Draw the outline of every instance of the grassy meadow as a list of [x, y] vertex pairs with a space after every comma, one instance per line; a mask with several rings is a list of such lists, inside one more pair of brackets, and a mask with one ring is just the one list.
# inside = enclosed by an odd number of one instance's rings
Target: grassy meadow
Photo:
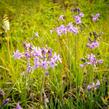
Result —
[[109, 1], [107, 0], [0, 0], [0, 109], [109, 109]]

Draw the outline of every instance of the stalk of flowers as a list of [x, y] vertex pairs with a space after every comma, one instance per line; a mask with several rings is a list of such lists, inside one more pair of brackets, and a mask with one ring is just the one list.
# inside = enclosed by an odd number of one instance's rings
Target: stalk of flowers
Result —
[[85, 16], [84, 15], [82, 11], [80, 14], [79, 12], [79, 15], [74, 16], [75, 22], [77, 24], [81, 24], [82, 23], [81, 18]]
[[18, 52], [20, 51], [18, 50], [15, 51], [13, 57], [14, 55], [14, 59], [18, 59], [25, 58], [27, 61], [27, 71], [30, 72], [38, 68], [42, 68], [46, 70], [50, 68], [55, 68], [53, 67], [57, 66], [57, 64], [62, 62], [59, 54], [53, 53], [51, 48], [45, 47], [44, 48], [36, 47], [28, 43], [26, 43], [24, 47], [25, 49], [25, 51], [21, 53], [22, 52]]
[[82, 23], [81, 18], [84, 17], [84, 13], [83, 12], [79, 12], [78, 15], [75, 15], [74, 18], [76, 24], [81, 24]]
[[87, 90], [89, 91], [93, 89], [95, 90], [100, 87], [100, 81], [98, 79], [96, 83], [93, 82], [91, 83], [87, 86]]
[[60, 36], [65, 35], [69, 32], [75, 34], [79, 33], [78, 32], [78, 28], [73, 25], [71, 21], [70, 24], [69, 22], [66, 26], [64, 25], [60, 25], [60, 26], [55, 28], [55, 30], [59, 37]]
[[89, 47], [91, 49], [95, 49], [95, 48], [99, 47], [99, 42], [97, 41], [92, 41], [94, 42], [89, 42], [87, 43], [87, 47]]
[[92, 21], [95, 22], [99, 20], [100, 14], [98, 12], [96, 15], [92, 15]]
[[79, 65], [82, 67], [83, 67], [87, 65], [97, 66], [95, 65], [100, 64], [104, 63], [103, 62], [103, 60], [101, 59], [96, 59], [96, 56], [95, 55], [91, 53], [90, 55], [89, 53], [86, 59], [82, 59], [82, 60], [84, 63]]

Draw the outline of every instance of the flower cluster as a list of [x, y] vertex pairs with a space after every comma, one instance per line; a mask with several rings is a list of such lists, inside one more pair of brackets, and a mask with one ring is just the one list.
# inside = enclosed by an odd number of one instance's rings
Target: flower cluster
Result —
[[76, 24], [81, 24], [82, 23], [81, 18], [85, 16], [84, 15], [82, 12], [78, 15], [74, 16], [74, 17]]
[[66, 25], [61, 25], [53, 30], [50, 30], [51, 34], [53, 31], [57, 31], [55, 32], [59, 35], [58, 36], [64, 35], [62, 34], [67, 34], [68, 32], [76, 34], [78, 33], [78, 29], [79, 28], [75, 27], [71, 22], [69, 23], [65, 26]]
[[103, 62], [104, 61], [100, 59], [98, 60], [97, 60], [94, 54], [89, 54], [86, 59], [83, 60], [84, 59], [82, 59], [84, 62], [84, 63], [79, 65], [82, 67], [83, 67], [87, 65], [91, 65], [96, 66], [98, 64], [102, 64]]
[[[89, 53], [85, 59], [82, 59], [83, 63], [84, 64], [80, 64], [81, 67], [83, 67], [87, 65], [91, 65], [96, 66], [98, 64], [102, 64], [103, 62], [103, 60], [101, 59], [96, 59], [96, 56], [94, 55], [92, 50], [91, 50], [92, 52], [90, 55]], [[88, 37], [88, 40], [87, 47], [91, 48], [89, 49], [94, 49], [98, 47], [99, 47], [99, 42], [96, 40], [99, 38], [99, 34], [98, 36], [96, 32], [92, 32], [91, 34], [90, 32], [90, 37]]]
[[98, 12], [96, 15], [92, 15], [92, 21], [94, 22], [98, 21], [98, 20], [100, 16], [100, 14]]
[[91, 49], [97, 48], [99, 46], [99, 42], [98, 41], [95, 41], [87, 43], [87, 47], [89, 47]]
[[100, 87], [100, 81], [98, 79], [96, 83], [93, 82], [91, 83], [87, 86], [87, 90], [89, 91], [93, 89], [95, 90]]
[[15, 51], [13, 56], [14, 56], [15, 59], [19, 59], [24, 58], [27, 60], [27, 72], [31, 72], [31, 71], [36, 69], [39, 68], [39, 67], [44, 69], [53, 68], [58, 65], [56, 64], [60, 62], [62, 62], [60, 57], [61, 56], [57, 54], [52, 52], [52, 49], [47, 47], [43, 48], [37, 47], [34, 46], [29, 43], [26, 43], [24, 44], [25, 52], [22, 52], [22, 53], [17, 50]]

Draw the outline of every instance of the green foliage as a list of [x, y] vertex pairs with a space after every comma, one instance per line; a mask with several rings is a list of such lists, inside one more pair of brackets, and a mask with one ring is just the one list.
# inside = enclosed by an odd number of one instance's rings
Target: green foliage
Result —
[[[108, 45], [109, 39], [108, 37], [109, 33], [109, 29], [108, 25], [109, 21], [108, 17], [109, 17], [108, 13], [109, 5], [108, 1], [104, 0], [92, 0], [74, 0], [76, 1], [68, 0], [59, 0], [55, 3], [51, 0], [1, 0], [0, 3], [0, 89], [4, 90], [5, 94], [1, 100], [1, 92], [0, 95], [0, 100], [1, 106], [3, 100], [10, 97], [9, 103], [2, 109], [15, 108], [17, 102], [19, 102], [24, 109], [85, 109], [101, 109], [109, 107], [108, 103], [109, 95], [109, 74], [108, 76], [109, 70], [109, 43]], [[28, 42], [41, 47], [47, 46], [52, 48], [54, 52], [55, 51], [61, 55], [63, 62], [55, 68], [49, 70], [49, 76], [45, 76], [43, 69], [38, 69], [31, 73], [25, 73], [26, 65], [27, 61], [25, 59], [17, 60], [13, 60], [13, 52], [18, 49], [23, 52], [24, 51], [23, 47], [23, 42]], [[102, 31], [104, 34], [100, 36], [99, 40], [100, 44], [99, 48], [98, 48], [93, 51], [96, 54], [100, 54], [97, 56], [104, 60], [102, 65], [97, 66], [97, 68], [90, 67], [80, 68], [81, 61], [80, 59], [84, 57], [89, 53], [89, 55], [92, 51], [87, 48], [86, 46], [90, 32], [94, 32], [95, 30], [98, 34]], [[56, 33], [50, 34], [50, 30], [62, 24], [66, 25], [70, 22], [73, 22], [73, 18], [72, 18], [75, 14], [71, 12], [71, 8], [80, 8], [82, 12], [84, 12], [85, 16], [83, 19], [83, 24], [80, 28], [81, 30], [79, 34], [75, 35], [69, 33], [66, 35], [61, 36], [63, 37], [58, 37]], [[90, 91], [87, 90], [87, 86], [92, 82], [97, 79], [99, 79], [101, 84], [99, 89]], [[6, 33], [2, 27], [3, 21], [5, 14], [10, 22], [10, 30]], [[91, 15], [98, 13], [102, 14], [99, 21], [95, 23], [91, 21]], [[61, 21], [59, 23], [58, 19], [60, 15], [65, 15], [65, 22]], [[35, 32], [39, 32], [39, 37], [35, 37]], [[45, 98], [48, 99], [49, 102], [45, 102]], [[44, 98], [44, 94], [47, 96]]]

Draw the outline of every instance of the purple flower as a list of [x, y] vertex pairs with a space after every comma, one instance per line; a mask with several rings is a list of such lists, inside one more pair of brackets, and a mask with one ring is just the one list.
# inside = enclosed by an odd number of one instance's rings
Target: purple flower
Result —
[[5, 105], [9, 102], [9, 98], [7, 98], [7, 99], [3, 101], [2, 105], [4, 106]]
[[61, 21], [64, 21], [64, 15], [60, 15], [59, 19], [57, 20]]
[[88, 60], [90, 61], [87, 63], [95, 66], [97, 63], [97, 61], [94, 54], [90, 54], [89, 56], [88, 54]]
[[18, 102], [15, 109], [22, 109], [22, 108]]
[[82, 22], [81, 21], [81, 17], [77, 15], [78, 16], [74, 16], [74, 17], [76, 24], [81, 24]]
[[69, 32], [73, 32], [71, 33], [77, 34], [78, 33], [78, 29], [75, 27], [74, 27], [72, 23], [69, 23], [67, 26], [68, 33]]
[[95, 83], [94, 82], [92, 83], [87, 86], [87, 90], [89, 91], [93, 88], [95, 87]]
[[49, 49], [43, 48], [41, 49], [42, 55], [46, 56], [45, 55], [47, 54], [48, 50]]
[[38, 47], [33, 47], [32, 53], [30, 53], [34, 56], [37, 56], [42, 57], [42, 52], [40, 48]]
[[24, 43], [24, 47], [26, 51], [30, 51], [32, 49], [32, 45], [29, 43]]
[[97, 80], [96, 84], [93, 82], [87, 86], [87, 90], [89, 91], [93, 89], [95, 90], [100, 87], [100, 82], [101, 81]]
[[104, 63], [103, 62], [103, 60], [101, 59], [96, 61], [100, 64]]
[[103, 62], [103, 60], [99, 59], [101, 60], [97, 60], [94, 54], [89, 54], [91, 55], [88, 55], [86, 59], [88, 60], [86, 61], [82, 64], [80, 64], [80, 67], [84, 67], [86, 65], [91, 65], [96, 66], [98, 64], [102, 64]]
[[50, 62], [51, 63], [49, 63], [51, 68], [54, 68], [56, 65], [55, 61], [52, 57]]
[[100, 87], [100, 81], [98, 79], [95, 85], [96, 88], [95, 89]]
[[45, 75], [48, 76], [49, 74], [48, 70], [47, 72], [46, 70]]
[[67, 32], [67, 30], [65, 26], [63, 25], [60, 26], [56, 28], [56, 31], [59, 37], [60, 36], [63, 34], [66, 34]]
[[40, 62], [38, 57], [35, 57], [34, 60], [34, 69], [36, 69], [40, 66]]
[[48, 52], [48, 57], [51, 58], [52, 56], [52, 49], [49, 49]]
[[84, 13], [82, 12], [80, 12], [79, 16], [82, 17], [84, 17]]
[[88, 85], [87, 88], [88, 91], [90, 91], [92, 87], [90, 86], [92, 85]]
[[84, 64], [80, 64], [80, 67], [83, 68], [84, 66]]
[[48, 65], [47, 61], [42, 61], [41, 65], [43, 67], [41, 68], [47, 69]]
[[27, 59], [31, 57], [29, 56], [31, 56], [29, 52], [25, 52], [25, 56]]
[[[50, 67], [54, 68], [57, 64], [59, 61], [61, 63], [62, 62], [59, 54], [58, 56], [55, 52], [53, 55], [52, 49], [51, 49], [47, 47], [44, 48], [36, 47], [33, 46], [31, 50], [31, 51], [27, 49], [28, 50], [25, 50], [24, 54], [23, 52], [23, 57], [26, 57], [27, 63], [27, 67], [26, 71], [29, 72], [30, 72], [40, 67], [40, 68], [44, 68], [45, 70], [50, 68]], [[16, 57], [20, 59], [19, 57], [20, 57], [18, 54], [21, 54], [17, 51], [18, 52], [13, 54], [16, 56]], [[27, 48], [31, 47], [28, 45], [29, 46], [25, 48]], [[17, 57], [16, 55], [17, 54]]]
[[100, 13], [98, 13], [97, 12], [96, 17], [100, 17]]
[[19, 59], [23, 57], [22, 53], [19, 52], [19, 50], [16, 50], [14, 53], [13, 57], [15, 58], [13, 59]]
[[29, 63], [27, 66], [27, 71], [29, 74], [32, 70], [32, 68]]
[[94, 22], [98, 21], [98, 20], [100, 16], [100, 14], [98, 13], [94, 16], [93, 14], [92, 17], [92, 21]]
[[86, 46], [92, 49], [96, 48], [100, 45], [99, 44], [97, 41], [94, 41], [94, 42], [86, 44], [88, 45]]
[[62, 61], [60, 57], [60, 55], [58, 55], [55, 53], [53, 57], [53, 60], [56, 62], [60, 61], [58, 62], [62, 63]]

